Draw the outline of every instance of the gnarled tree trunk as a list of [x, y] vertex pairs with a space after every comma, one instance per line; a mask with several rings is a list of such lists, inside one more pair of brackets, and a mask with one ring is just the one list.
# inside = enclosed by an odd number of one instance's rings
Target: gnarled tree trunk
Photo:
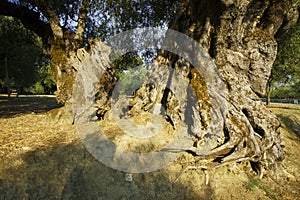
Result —
[[[279, 131], [279, 123], [276, 117], [260, 101], [259, 96], [265, 93], [266, 86], [277, 51], [277, 44], [275, 38], [294, 22], [298, 20], [298, 5], [293, 7], [291, 0], [200, 0], [182, 0], [176, 17], [171, 24], [170, 28], [185, 34], [201, 44], [214, 61], [217, 67], [225, 87], [224, 104], [218, 104], [209, 91], [209, 85], [201, 73], [196, 70], [195, 66], [173, 54], [161, 52], [155, 62], [170, 66], [183, 76], [190, 87], [181, 84], [178, 88], [194, 91], [195, 96], [183, 96], [184, 98], [176, 99], [174, 94], [165, 87], [155, 87], [151, 84], [146, 83], [137, 91], [129, 112], [132, 115], [138, 115], [144, 112], [152, 112], [156, 105], [160, 104], [164, 106], [167, 121], [176, 129], [180, 123], [186, 123], [189, 132], [194, 138], [195, 145], [190, 147], [183, 147], [182, 150], [189, 150], [206, 159], [211, 158], [215, 161], [223, 163], [248, 159], [262, 166], [266, 166], [284, 158], [284, 152]], [[50, 52], [53, 75], [58, 88], [57, 99], [63, 103], [71, 102], [73, 85], [76, 74], [88, 53], [84, 49], [80, 49], [83, 45], [83, 38], [87, 13], [85, 12], [89, 4], [89, 0], [83, 0], [78, 23], [77, 33], [73, 34], [61, 29], [59, 18], [49, 5], [45, 6], [43, 1], [30, 0], [33, 6], [37, 6], [47, 19], [49, 24], [40, 20], [40, 15], [27, 8], [15, 5], [7, 1], [0, 1], [0, 13], [20, 18], [24, 25], [43, 37], [45, 44], [51, 45]], [[109, 68], [106, 79], [100, 80], [101, 85], [97, 97], [98, 113], [102, 117], [109, 108], [109, 100], [113, 86], [115, 82], [113, 69]], [[156, 77], [168, 84], [172, 79], [172, 73], [154, 69], [150, 76]], [[227, 108], [221, 121], [216, 122], [212, 117], [211, 110], [219, 105]], [[216, 132], [209, 132], [212, 130], [219, 130]]]
[[[84, 35], [83, 33], [86, 27], [87, 11], [90, 5], [90, 0], [85, 0], [81, 1], [79, 12], [77, 29], [75, 33], [62, 27], [60, 20], [61, 20], [52, 6], [51, 2], [46, 2], [31, 0], [25, 2], [21, 2], [0, 1], [0, 14], [17, 18], [22, 22], [25, 27], [34, 32], [41, 37], [43, 42], [45, 55], [50, 56], [52, 70], [53, 74], [53, 78], [57, 86], [57, 100], [61, 103], [65, 104], [71, 101], [73, 83], [78, 69], [81, 65], [83, 61], [80, 48], [84, 46]], [[27, 3], [31, 7], [36, 7], [39, 12], [37, 12], [33, 9], [26, 7]], [[41, 19], [42, 14], [47, 20]]]
[[[171, 66], [184, 77], [194, 91], [197, 98], [186, 96], [184, 101], [174, 98], [175, 94], [170, 91], [166, 98], [165, 93], [168, 88], [146, 83], [137, 91], [131, 106], [130, 115], [139, 115], [144, 112], [153, 112], [154, 107], [158, 104], [163, 104], [167, 118], [176, 130], [178, 124], [183, 122], [188, 125], [190, 134], [194, 136], [194, 146], [188, 147], [182, 147], [182, 150], [192, 151], [204, 159], [210, 159], [214, 162], [219, 162], [223, 163], [235, 161], [248, 160], [261, 169], [284, 159], [285, 154], [279, 128], [280, 124], [275, 115], [270, 112], [260, 100], [260, 96], [264, 94], [266, 86], [277, 52], [277, 44], [275, 36], [286, 27], [297, 20], [298, 12], [292, 5], [291, 1], [273, 0], [262, 1], [252, 0], [227, 1], [215, 0], [191, 1], [182, 1], [176, 18], [172, 23], [170, 28], [190, 36], [196, 41], [200, 43], [213, 59], [220, 73], [222, 80], [226, 87], [226, 101], [225, 105], [228, 109], [223, 122], [217, 124], [219, 132], [210, 132], [210, 123], [214, 123], [211, 117], [210, 109], [217, 105], [209, 94], [205, 78], [198, 73], [194, 66], [176, 55], [164, 52], [160, 53], [156, 60], [157, 63]], [[171, 75], [159, 69], [153, 71], [148, 75], [166, 83]]]

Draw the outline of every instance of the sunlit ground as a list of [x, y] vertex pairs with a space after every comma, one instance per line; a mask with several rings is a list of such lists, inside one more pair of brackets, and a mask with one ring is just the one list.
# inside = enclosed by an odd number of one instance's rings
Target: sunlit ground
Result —
[[[132, 182], [125, 181], [125, 173], [107, 167], [99, 162], [87, 152], [81, 142], [73, 125], [69, 124], [52, 124], [46, 112], [51, 109], [58, 107], [54, 97], [26, 97], [12, 98], [9, 102], [6, 97], [0, 96], [0, 199], [256, 199], [299, 199], [300, 193], [300, 162], [299, 158], [300, 152], [300, 105], [273, 104], [269, 107], [279, 118], [282, 124], [281, 132], [286, 144], [286, 158], [283, 164], [287, 174], [279, 172], [277, 177], [266, 175], [261, 181], [251, 169], [248, 163], [243, 163], [226, 166], [220, 169], [209, 171], [207, 176], [202, 170], [190, 170], [186, 172], [175, 182], [182, 169], [189, 163], [190, 155], [185, 155], [177, 161], [165, 168], [155, 172], [140, 174], [133, 174]], [[209, 176], [208, 185], [204, 184]]]

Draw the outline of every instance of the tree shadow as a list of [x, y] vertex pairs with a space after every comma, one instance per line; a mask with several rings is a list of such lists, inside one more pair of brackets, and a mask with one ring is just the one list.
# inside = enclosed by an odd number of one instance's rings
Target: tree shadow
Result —
[[204, 185], [196, 189], [189, 184], [195, 180], [189, 180], [190, 182], [184, 183], [183, 181], [174, 183], [173, 176], [168, 171], [163, 169], [155, 172], [148, 173], [132, 174], [134, 180], [130, 182], [125, 180], [125, 173], [108, 167], [102, 164], [89, 154], [83, 145], [79, 141], [69, 144], [58, 144], [50, 148], [38, 149], [25, 153], [21, 156], [22, 164], [6, 170], [5, 173], [7, 178], [0, 180], [0, 199], [97, 199], [215, 199], [214, 190], [209, 186]]
[[11, 97], [9, 100], [8, 97], [0, 96], [0, 118], [8, 118], [13, 117], [17, 115], [23, 114], [38, 113], [43, 113], [55, 108], [62, 107], [62, 105], [58, 104], [55, 98], [56, 97], [40, 96], [23, 96], [16, 98], [18, 97]]
[[297, 136], [300, 141], [300, 122], [297, 120], [291, 118], [287, 116], [282, 114], [278, 114], [277, 117], [278, 117], [280, 121], [284, 123], [286, 129], [290, 132]]

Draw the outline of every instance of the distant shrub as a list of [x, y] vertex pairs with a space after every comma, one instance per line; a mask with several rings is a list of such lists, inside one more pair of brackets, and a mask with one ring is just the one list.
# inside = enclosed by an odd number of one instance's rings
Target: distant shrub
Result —
[[42, 82], [37, 82], [30, 87], [31, 88], [27, 88], [23, 91], [25, 91], [25, 93], [32, 94], [43, 94], [45, 93], [44, 88], [41, 83]]
[[140, 87], [141, 84], [143, 83], [147, 70], [144, 66], [138, 66], [138, 67], [124, 71], [121, 75], [120, 78], [119, 93], [121, 94], [128, 95], [132, 95], [133, 92]]

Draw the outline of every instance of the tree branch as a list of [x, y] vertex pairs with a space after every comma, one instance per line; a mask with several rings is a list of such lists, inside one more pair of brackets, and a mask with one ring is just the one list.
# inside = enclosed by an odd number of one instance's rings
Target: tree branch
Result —
[[37, 7], [44, 15], [47, 19], [49, 23], [52, 30], [52, 33], [55, 39], [62, 39], [63, 37], [63, 30], [60, 24], [60, 20], [58, 16], [50, 4], [49, 1], [41, 0], [28, 0], [31, 4]]
[[90, 0], [83, 0], [82, 3], [82, 4], [79, 10], [78, 23], [77, 30], [76, 34], [75, 39], [81, 42], [81, 44], [84, 39], [84, 32], [86, 25], [87, 15], [90, 4]]
[[42, 38], [44, 43], [48, 43], [49, 39], [53, 37], [52, 31], [50, 25], [47, 23], [40, 20], [40, 15], [39, 13], [22, 6], [12, 3], [5, 1], [0, 1], [0, 13], [1, 15], [10, 16], [19, 19], [26, 28], [33, 31], [34, 32], [39, 36]]
[[277, 38], [287, 33], [291, 27], [295, 26], [297, 22], [299, 19], [299, 10], [300, 4], [298, 3], [294, 5], [293, 5], [291, 0], [287, 1], [277, 0], [272, 0], [270, 5], [265, 14], [262, 20], [262, 28], [266, 31], [273, 35]]

